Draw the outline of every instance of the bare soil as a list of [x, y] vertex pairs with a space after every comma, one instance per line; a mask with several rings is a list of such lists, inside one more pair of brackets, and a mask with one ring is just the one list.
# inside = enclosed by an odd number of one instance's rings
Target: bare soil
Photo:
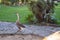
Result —
[[0, 35], [0, 40], [41, 40], [45, 37], [35, 35]]

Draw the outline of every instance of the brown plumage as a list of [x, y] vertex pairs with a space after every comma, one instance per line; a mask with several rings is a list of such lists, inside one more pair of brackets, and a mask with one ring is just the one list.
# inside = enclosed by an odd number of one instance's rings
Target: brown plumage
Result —
[[25, 28], [25, 26], [21, 24], [20, 25], [19, 18], [19, 14], [17, 12], [17, 17], [16, 24], [20, 31], [21, 30], [24, 28]]

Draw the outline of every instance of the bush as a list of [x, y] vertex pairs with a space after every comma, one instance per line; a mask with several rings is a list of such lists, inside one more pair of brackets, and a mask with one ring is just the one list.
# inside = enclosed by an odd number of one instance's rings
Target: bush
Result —
[[29, 14], [26, 18], [26, 19], [29, 23], [33, 23], [34, 21], [34, 16], [31, 14]]

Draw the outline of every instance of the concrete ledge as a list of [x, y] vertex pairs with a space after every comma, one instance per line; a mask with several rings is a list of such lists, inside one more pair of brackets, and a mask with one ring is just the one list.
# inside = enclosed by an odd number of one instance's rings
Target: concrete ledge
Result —
[[0, 22], [0, 34], [25, 34], [23, 35], [28, 34], [32, 34], [42, 36], [48, 36], [53, 33], [57, 31], [60, 31], [60, 27], [56, 27], [46, 26], [42, 26], [30, 25], [25, 25], [26, 28], [25, 29], [18, 32], [17, 31], [19, 30], [15, 23], [7, 22]]

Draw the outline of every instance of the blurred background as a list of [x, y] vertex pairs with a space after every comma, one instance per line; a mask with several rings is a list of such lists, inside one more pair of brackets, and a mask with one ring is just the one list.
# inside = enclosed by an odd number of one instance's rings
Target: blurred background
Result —
[[[17, 18], [16, 15], [17, 11], [19, 13], [20, 17], [20, 22], [23, 23], [27, 23], [32, 20], [32, 21], [36, 19], [34, 18], [31, 10], [30, 11], [29, 2], [30, 4], [31, 0], [0, 0], [0, 21], [3, 21], [6, 22], [4, 21], [9, 22], [15, 22]], [[53, 14], [53, 18], [54, 16], [57, 20], [57, 24], [60, 24], [60, 0], [58, 0], [58, 6], [55, 6], [54, 11], [55, 9], [55, 13]], [[36, 0], [35, 0], [33, 1], [38, 1]]]

